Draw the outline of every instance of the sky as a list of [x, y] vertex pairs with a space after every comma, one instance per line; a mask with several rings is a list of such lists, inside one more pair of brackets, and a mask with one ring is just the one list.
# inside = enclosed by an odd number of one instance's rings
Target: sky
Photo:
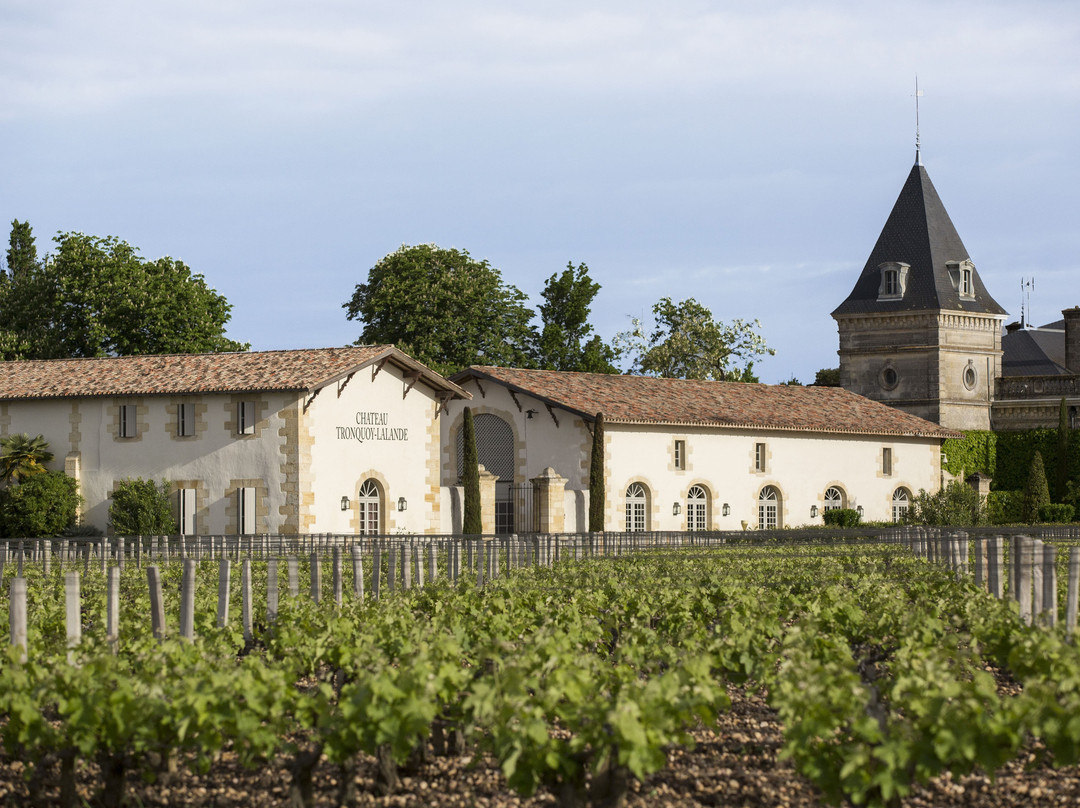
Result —
[[1080, 301], [1080, 6], [1071, 0], [970, 0], [878, 3], [858, 0], [602, 2], [442, 0], [409, 2], [234, 0], [0, 0], [0, 220], [30, 221], [42, 254], [58, 231], [117, 236], [151, 259], [166, 255], [183, 260], [234, 305], [228, 335], [259, 350], [346, 345], [363, 330], [341, 307], [377, 261], [403, 244], [436, 243], [487, 260], [536, 304], [548, 276], [584, 261], [601, 286], [591, 320], [605, 340], [649, 314], [657, 299], [696, 297], [720, 320], [756, 320], [774, 355], [755, 364], [762, 382], [812, 381], [817, 369], [837, 366], [837, 331], [829, 313], [850, 293], [915, 159], [917, 75], [922, 159], [985, 285], [1014, 320], [1020, 316], [1022, 278], [1034, 278], [1028, 320], [1044, 324]]

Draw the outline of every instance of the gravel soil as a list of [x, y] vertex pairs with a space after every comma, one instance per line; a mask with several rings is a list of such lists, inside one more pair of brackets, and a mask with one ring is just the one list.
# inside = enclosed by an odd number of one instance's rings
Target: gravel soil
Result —
[[[778, 760], [782, 731], [776, 717], [759, 694], [731, 687], [732, 709], [721, 715], [715, 727], [694, 732], [695, 747], [670, 751], [668, 766], [642, 783], [634, 782], [626, 801], [627, 808], [713, 806], [816, 806], [824, 804], [813, 785], [796, 773], [791, 762]], [[435, 758], [411, 775], [403, 776], [401, 788], [390, 796], [379, 796], [375, 784], [376, 760], [364, 757], [356, 769], [356, 806], [425, 806], [431, 808], [492, 808], [557, 806], [555, 796], [543, 791], [526, 800], [509, 791], [493, 759]], [[1080, 767], [1055, 769], [1033, 748], [1025, 756], [1001, 769], [992, 783], [987, 776], [941, 777], [903, 801], [908, 808], [932, 808], [958, 806], [1080, 806]], [[290, 775], [285, 765], [249, 771], [239, 767], [226, 754], [207, 776], [197, 776], [182, 768], [164, 781], [148, 785], [138, 780], [129, 785], [128, 802], [134, 806], [213, 806], [225, 808], [288, 806]], [[31, 805], [22, 764], [0, 753], [0, 806]], [[336, 806], [338, 769], [326, 764], [318, 766], [313, 782], [317, 806]], [[94, 804], [98, 773], [94, 765], [79, 766], [79, 794], [89, 804]], [[46, 779], [45, 804], [59, 804], [55, 775]]]

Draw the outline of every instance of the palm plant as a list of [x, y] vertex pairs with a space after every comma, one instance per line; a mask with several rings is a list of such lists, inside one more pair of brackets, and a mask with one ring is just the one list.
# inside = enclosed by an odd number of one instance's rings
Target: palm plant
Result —
[[8, 484], [20, 482], [26, 478], [46, 471], [45, 465], [53, 460], [54, 455], [49, 449], [48, 443], [42, 435], [32, 437], [25, 432], [0, 438], [0, 481]]

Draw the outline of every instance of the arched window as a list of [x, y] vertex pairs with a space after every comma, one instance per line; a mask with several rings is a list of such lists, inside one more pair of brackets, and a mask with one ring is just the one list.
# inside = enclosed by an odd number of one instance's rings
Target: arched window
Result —
[[647, 493], [645, 487], [639, 483], [632, 483], [626, 491], [625, 498], [626, 531], [645, 531], [647, 527]]
[[707, 493], [701, 485], [695, 485], [690, 488], [687, 494], [687, 531], [703, 531], [707, 529], [707, 510], [708, 498]]
[[910, 493], [906, 488], [900, 487], [895, 490], [892, 499], [892, 519], [894, 523], [902, 522], [907, 512], [911, 497]]
[[825, 491], [824, 500], [824, 511], [836, 510], [844, 508], [844, 493], [842, 489], [833, 485]]
[[357, 497], [359, 518], [360, 535], [376, 535], [380, 533], [381, 523], [381, 496], [378, 486], [374, 480], [368, 479], [361, 484]]
[[780, 510], [781, 499], [778, 490], [773, 486], [767, 486], [760, 492], [758, 505], [759, 511], [758, 528], [763, 530], [781, 527]]

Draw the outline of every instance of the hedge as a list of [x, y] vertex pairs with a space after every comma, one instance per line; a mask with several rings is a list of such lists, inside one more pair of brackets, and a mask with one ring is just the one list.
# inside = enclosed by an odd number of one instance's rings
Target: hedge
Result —
[[[1060, 503], [1066, 496], [1066, 491], [1058, 490], [1059, 471], [1059, 437], [1057, 428], [1042, 428], [1024, 431], [969, 431], [963, 439], [947, 439], [942, 449], [946, 457], [944, 468], [952, 475], [965, 478], [976, 472], [981, 472], [991, 477], [994, 490], [1010, 491], [1024, 488], [1035, 451], [1042, 453], [1052, 500]], [[1077, 430], [1070, 430], [1066, 480], [1080, 480], [1080, 437]]]

